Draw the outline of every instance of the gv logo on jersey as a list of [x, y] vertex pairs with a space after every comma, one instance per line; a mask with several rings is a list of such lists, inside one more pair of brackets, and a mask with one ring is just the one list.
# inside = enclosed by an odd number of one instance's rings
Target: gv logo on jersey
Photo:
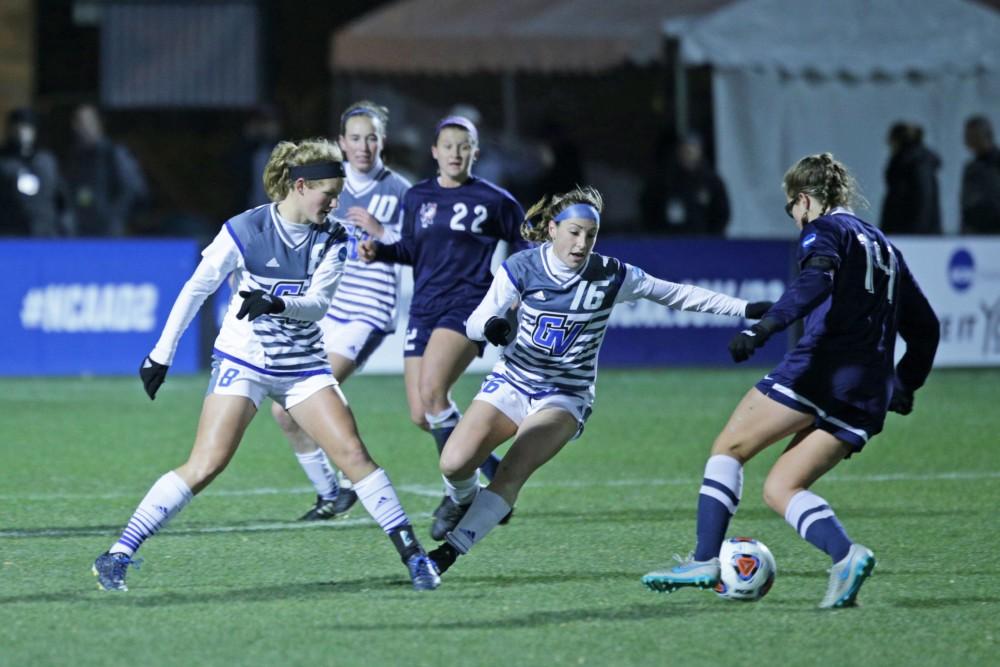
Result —
[[436, 202], [426, 202], [421, 205], [418, 213], [420, 222], [422, 228], [426, 228], [433, 224], [437, 209], [437, 205]]
[[568, 325], [566, 315], [559, 315], [545, 314], [538, 317], [532, 340], [536, 345], [549, 351], [552, 356], [562, 356], [568, 351], [585, 326], [585, 322], [575, 322]]

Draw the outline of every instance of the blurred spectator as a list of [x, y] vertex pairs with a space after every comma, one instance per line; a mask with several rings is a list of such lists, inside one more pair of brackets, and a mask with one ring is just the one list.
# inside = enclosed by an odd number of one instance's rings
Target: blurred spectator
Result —
[[890, 150], [890, 158], [885, 171], [886, 192], [882, 207], [880, 225], [883, 232], [890, 235], [903, 234], [941, 235], [941, 218], [937, 174], [941, 161], [937, 154], [923, 145], [923, 128], [915, 123], [897, 122], [891, 126], [887, 139]]
[[965, 144], [974, 157], [966, 165], [963, 172], [960, 197], [961, 213], [961, 233], [966, 234], [1000, 234], [1000, 151], [994, 143], [993, 131], [989, 120], [984, 116], [973, 116], [966, 121], [964, 134]]
[[57, 160], [51, 152], [37, 147], [37, 120], [34, 112], [24, 107], [9, 112], [6, 121], [6, 138], [0, 154], [0, 236], [21, 236], [52, 237], [69, 235], [72, 231], [72, 214], [69, 207], [65, 184], [60, 175]]
[[147, 198], [149, 193], [145, 177], [133, 154], [124, 146], [109, 139], [105, 134], [102, 120], [96, 107], [89, 104], [82, 104], [74, 110], [72, 118], [74, 141], [65, 167], [77, 221], [76, 235], [88, 237], [125, 236], [129, 231], [129, 221], [135, 206]]
[[579, 149], [568, 133], [565, 126], [559, 120], [549, 119], [542, 124], [540, 137], [542, 172], [537, 182], [537, 192], [532, 196], [527, 198], [527, 201], [535, 201], [548, 193], [572, 191], [585, 182]]
[[281, 139], [283, 127], [279, 112], [274, 106], [265, 104], [254, 110], [244, 125], [242, 137], [233, 160], [234, 172], [238, 181], [236, 185], [238, 199], [235, 208], [241, 210], [267, 204], [271, 201], [265, 191], [261, 175], [273, 149]]
[[645, 230], [653, 233], [722, 236], [730, 218], [730, 207], [727, 193], [724, 183], [704, 157], [701, 138], [697, 134], [691, 133], [683, 138], [676, 147], [674, 164], [659, 169], [648, 179], [641, 194], [640, 207], [643, 217], [642, 223]]

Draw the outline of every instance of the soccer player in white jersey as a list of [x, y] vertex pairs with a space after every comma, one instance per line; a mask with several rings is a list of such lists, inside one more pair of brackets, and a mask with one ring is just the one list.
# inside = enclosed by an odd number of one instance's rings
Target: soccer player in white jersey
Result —
[[[521, 234], [527, 239], [546, 243], [510, 256], [496, 274], [489, 291], [468, 320], [467, 336], [503, 347], [502, 355], [446, 444], [439, 463], [451, 499], [463, 508], [462, 516], [445, 536], [445, 542], [429, 554], [442, 572], [480, 541], [509, 513], [522, 486], [535, 471], [581, 433], [594, 401], [598, 354], [614, 304], [645, 298], [677, 309], [751, 318], [759, 317], [770, 303], [751, 303], [691, 285], [678, 284], [654, 278], [638, 267], [592, 252], [599, 228], [602, 198], [594, 188], [586, 187], [539, 201], [527, 213]], [[509, 438], [515, 438], [489, 487], [481, 488], [474, 470], [486, 455]], [[517, 326], [514, 330], [506, 314], [517, 305]]]
[[343, 187], [344, 169], [340, 149], [322, 138], [295, 143], [286, 141], [275, 146], [264, 172], [264, 184], [274, 203], [255, 208], [229, 219], [203, 254], [203, 258], [175, 302], [157, 344], [139, 367], [146, 394], [153, 400], [165, 377], [181, 336], [205, 300], [232, 273], [237, 281], [240, 298], [232, 299], [215, 343], [213, 368], [192, 451], [184, 464], [159, 478], [140, 503], [117, 541], [95, 560], [92, 570], [104, 590], [127, 590], [125, 575], [142, 543], [160, 529], [227, 466], [262, 400], [269, 397], [282, 404], [299, 426], [322, 447], [333, 462], [351, 479], [361, 502], [390, 538], [407, 567], [415, 589], [430, 590], [440, 585], [438, 573], [420, 545], [385, 471], [373, 461], [359, 435], [347, 402], [331, 372], [317, 323], [327, 312], [347, 253], [339, 224], [325, 222]]
[[[351, 105], [341, 114], [339, 144], [346, 157], [344, 190], [340, 194], [338, 208], [330, 214], [347, 232], [347, 253], [342, 276], [328, 311], [319, 324], [323, 332], [325, 348], [335, 380], [342, 385], [352, 373], [361, 367], [387, 336], [395, 330], [400, 267], [380, 262], [365, 263], [358, 256], [358, 244], [368, 238], [390, 244], [399, 238], [403, 196], [410, 187], [410, 183], [384, 165], [381, 158], [389, 116], [386, 108], [368, 100], [362, 100]], [[299, 427], [279, 402], [272, 402], [272, 413], [288, 440], [300, 464], [316, 491], [316, 502], [300, 520], [324, 520], [345, 514], [358, 498], [349, 481], [332, 466], [322, 448]]]

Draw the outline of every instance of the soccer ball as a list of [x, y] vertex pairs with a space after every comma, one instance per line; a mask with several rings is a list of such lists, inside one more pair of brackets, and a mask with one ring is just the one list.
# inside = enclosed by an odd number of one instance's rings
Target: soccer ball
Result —
[[731, 600], [748, 601], [756, 601], [765, 596], [772, 587], [776, 572], [775, 560], [766, 545], [754, 539], [745, 537], [728, 538], [723, 544], [719, 556], [721, 570], [720, 579], [714, 590], [721, 597]]

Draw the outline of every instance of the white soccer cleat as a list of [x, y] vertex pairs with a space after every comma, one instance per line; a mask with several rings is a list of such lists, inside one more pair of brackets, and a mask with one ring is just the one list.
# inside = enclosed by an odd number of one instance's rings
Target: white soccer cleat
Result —
[[669, 570], [649, 572], [642, 577], [642, 583], [652, 590], [660, 592], [672, 592], [683, 587], [693, 587], [703, 589], [713, 588], [718, 582], [720, 577], [720, 562], [718, 558], [714, 558], [704, 561], [695, 561], [690, 555], [686, 560], [676, 556], [675, 558], [680, 564]]
[[871, 550], [859, 544], [853, 544], [845, 558], [833, 565], [829, 571], [830, 577], [827, 592], [820, 604], [820, 608], [838, 608], [854, 606], [856, 602], [856, 597], [863, 583], [871, 574], [876, 564], [876, 560]]

